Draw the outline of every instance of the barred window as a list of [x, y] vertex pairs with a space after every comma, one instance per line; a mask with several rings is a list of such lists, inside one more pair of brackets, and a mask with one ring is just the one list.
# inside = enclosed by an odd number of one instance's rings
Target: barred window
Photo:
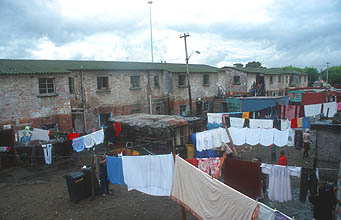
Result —
[[54, 94], [55, 92], [55, 85], [54, 78], [39, 78], [39, 94]]

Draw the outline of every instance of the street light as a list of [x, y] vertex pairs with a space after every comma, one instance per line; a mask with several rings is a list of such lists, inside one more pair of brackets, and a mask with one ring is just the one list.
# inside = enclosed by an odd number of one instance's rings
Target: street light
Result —
[[152, 64], [153, 62], [153, 49], [152, 34], [152, 13], [151, 9], [152, 11], [151, 6], [152, 2], [153, 3], [152, 1], [148, 1], [148, 3], [150, 6], [150, 31], [151, 39], [150, 37], [151, 43], [151, 54]]

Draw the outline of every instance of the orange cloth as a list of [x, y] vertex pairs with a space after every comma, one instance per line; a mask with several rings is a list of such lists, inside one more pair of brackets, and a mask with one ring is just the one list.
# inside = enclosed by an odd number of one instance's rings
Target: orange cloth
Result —
[[242, 118], [245, 119], [249, 119], [249, 112], [243, 112], [242, 114]]

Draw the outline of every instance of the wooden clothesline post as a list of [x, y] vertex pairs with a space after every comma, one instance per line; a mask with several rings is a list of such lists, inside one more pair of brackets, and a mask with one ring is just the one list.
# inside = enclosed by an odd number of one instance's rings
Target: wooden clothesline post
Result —
[[[175, 141], [173, 137], [172, 142], [172, 147], [174, 162], [175, 164], [176, 152]], [[186, 214], [185, 209], [181, 204], [180, 207], [181, 205], [181, 210], [182, 220], [186, 220]]]

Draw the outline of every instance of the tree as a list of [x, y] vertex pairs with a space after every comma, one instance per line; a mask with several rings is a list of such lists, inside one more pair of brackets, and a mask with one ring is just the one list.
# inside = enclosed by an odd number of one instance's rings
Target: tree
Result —
[[247, 67], [252, 67], [257, 68], [261, 67], [261, 63], [257, 61], [258, 62], [254, 61], [253, 62], [249, 62], [244, 66]]
[[282, 67], [282, 69], [288, 70], [292, 70], [297, 71], [303, 73], [307, 73], [308, 75], [308, 86], [312, 86], [314, 82], [318, 80], [319, 76], [319, 73], [317, 69], [312, 67], [305, 67], [303, 68], [291, 66], [286, 66], [288, 67]]
[[[341, 66], [335, 66], [328, 68], [328, 84], [332, 85], [341, 84]], [[322, 73], [322, 78], [325, 82], [326, 80], [326, 75], [327, 71], [325, 69]]]

